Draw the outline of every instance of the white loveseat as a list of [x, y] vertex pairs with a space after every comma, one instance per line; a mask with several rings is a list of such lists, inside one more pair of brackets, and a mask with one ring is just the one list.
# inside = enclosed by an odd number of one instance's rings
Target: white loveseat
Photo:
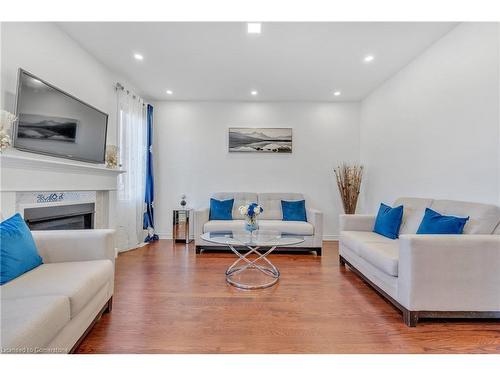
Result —
[[115, 256], [113, 230], [65, 230], [63, 231], [32, 231], [40, 255], [43, 259], [43, 264], [0, 287], [1, 299], [1, 347], [3, 353], [60, 353], [73, 352], [104, 311], [111, 311], [114, 286], [114, 270]]
[[298, 193], [259, 193], [237, 192], [226, 192], [222, 193], [216, 193], [211, 196], [218, 200], [234, 199], [232, 214], [233, 220], [209, 220], [209, 208], [194, 211], [195, 243], [197, 253], [204, 249], [222, 249], [221, 247], [205, 241], [201, 239], [201, 234], [209, 232], [219, 232], [244, 230], [245, 226], [244, 216], [239, 213], [238, 208], [242, 205], [253, 203], [259, 203], [264, 209], [263, 213], [259, 215], [258, 222], [260, 230], [271, 230], [280, 232], [286, 234], [296, 235], [304, 238], [304, 242], [298, 245], [288, 247], [287, 250], [314, 250], [320, 257], [322, 248], [323, 226], [323, 216], [322, 212], [308, 207], [306, 202], [306, 210], [307, 222], [295, 221], [282, 221], [282, 215], [281, 200], [292, 201], [298, 201], [304, 199], [303, 195]]
[[[376, 216], [370, 215], [340, 215], [340, 224], [341, 229], [339, 247], [340, 265], [346, 264], [403, 312], [404, 322], [409, 326], [415, 326], [420, 318], [500, 318], [500, 208], [493, 205], [457, 201], [414, 198], [399, 198], [393, 206], [404, 205], [404, 212], [399, 239], [392, 240], [372, 232]], [[426, 206], [442, 214], [463, 217], [470, 216], [462, 235], [419, 235], [415, 234], [422, 219]]]

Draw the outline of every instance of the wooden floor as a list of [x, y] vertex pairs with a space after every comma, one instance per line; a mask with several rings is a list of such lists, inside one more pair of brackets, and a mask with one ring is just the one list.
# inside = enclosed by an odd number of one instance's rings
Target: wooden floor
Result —
[[280, 282], [269, 289], [254, 291], [242, 291], [226, 284], [224, 271], [236, 258], [232, 253], [204, 253], [196, 255], [192, 243], [188, 248], [179, 243], [173, 248], [172, 241], [162, 240], [157, 243], [119, 255], [116, 264], [116, 281], [113, 312], [103, 316], [78, 349], [78, 353], [500, 353], [500, 323], [496, 321], [423, 321], [415, 328], [409, 328], [402, 323], [401, 314], [349, 270], [339, 267], [337, 242], [325, 242], [323, 256], [275, 254], [269, 258], [281, 271]]

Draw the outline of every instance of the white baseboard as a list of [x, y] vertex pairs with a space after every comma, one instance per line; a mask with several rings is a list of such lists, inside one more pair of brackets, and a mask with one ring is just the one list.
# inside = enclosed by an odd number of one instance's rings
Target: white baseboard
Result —
[[136, 246], [134, 246], [130, 248], [118, 250], [119, 249], [115, 249], [115, 253], [122, 253], [137, 249], [143, 247], [148, 244], [146, 242], [142, 242]]
[[338, 241], [339, 239], [339, 235], [323, 235], [323, 241]]
[[159, 239], [163, 239], [172, 240], [173, 238], [172, 233], [156, 233], [159, 237]]
[[[338, 241], [339, 237], [338, 235], [323, 235], [323, 241]], [[172, 240], [172, 233], [157, 233], [157, 234], [161, 240], [162, 239]]]

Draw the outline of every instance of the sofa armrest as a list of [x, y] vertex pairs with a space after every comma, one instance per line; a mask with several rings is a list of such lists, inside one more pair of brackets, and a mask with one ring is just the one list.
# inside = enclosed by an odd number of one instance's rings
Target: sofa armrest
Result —
[[374, 226], [376, 215], [354, 214], [340, 214], [339, 217], [339, 221], [340, 231], [372, 231]]
[[203, 225], [209, 221], [209, 210], [210, 209], [206, 208], [205, 209], [195, 210], [194, 213], [194, 229], [195, 241], [201, 239], [199, 238], [203, 233]]
[[306, 214], [308, 223], [312, 224], [314, 228], [314, 236], [320, 236], [318, 237], [322, 239], [323, 235], [323, 212], [320, 211], [315, 209], [307, 208], [306, 210]]
[[399, 241], [398, 300], [403, 306], [413, 311], [500, 311], [500, 236], [495, 235], [401, 235]]
[[42, 231], [33, 231], [31, 232], [35, 241], [38, 251], [44, 263], [52, 263], [82, 261], [105, 259], [109, 259], [114, 263], [115, 258], [114, 239], [114, 230], [106, 229], [96, 229], [94, 230], [64, 230]]

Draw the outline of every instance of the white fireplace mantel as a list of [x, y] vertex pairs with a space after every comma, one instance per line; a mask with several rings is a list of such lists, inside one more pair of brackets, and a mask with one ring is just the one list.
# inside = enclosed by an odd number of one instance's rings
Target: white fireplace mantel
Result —
[[73, 190], [84, 191], [117, 190], [117, 176], [125, 171], [107, 168], [101, 165], [68, 160], [9, 149], [0, 155], [1, 177], [0, 192], [42, 191], [68, 191]]
[[95, 192], [96, 216], [96, 228], [110, 228], [110, 209], [112, 205], [109, 192], [117, 190], [117, 178], [124, 170], [106, 168], [106, 166], [69, 160], [19, 151], [14, 149], [9, 149], [0, 154], [0, 168], [1, 172], [0, 189], [0, 213], [3, 218], [7, 218], [17, 212], [23, 213], [23, 209], [27, 207], [22, 201], [26, 194], [36, 196], [40, 193], [66, 192], [78, 192], [82, 194], [86, 192]]

